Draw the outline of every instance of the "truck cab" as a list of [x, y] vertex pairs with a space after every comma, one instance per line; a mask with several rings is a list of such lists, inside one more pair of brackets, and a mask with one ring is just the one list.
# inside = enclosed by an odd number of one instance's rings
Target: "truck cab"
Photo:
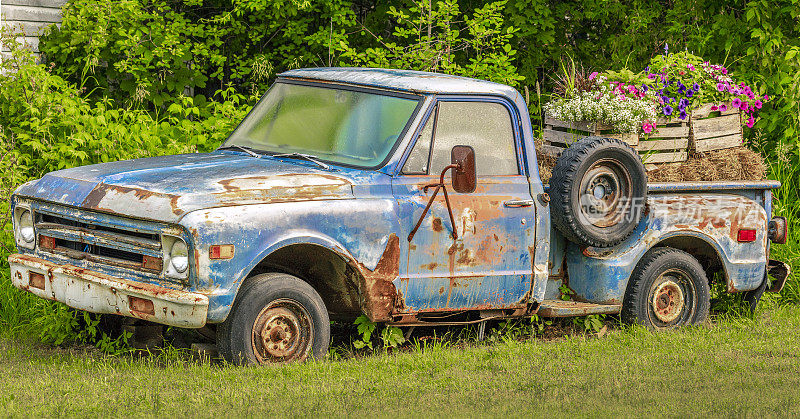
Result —
[[[708, 313], [710, 280], [724, 281], [729, 292], [746, 292], [753, 302], [766, 290], [779, 291], [788, 275], [788, 266], [768, 259], [770, 242], [786, 240], [786, 220], [771, 217], [771, 190], [781, 186], [775, 181], [673, 184], [647, 184], [643, 166], [618, 140], [587, 138], [561, 156], [548, 186], [540, 180], [531, 122], [522, 95], [507, 85], [441, 74], [386, 69], [322, 68], [285, 71], [217, 151], [98, 164], [57, 171], [20, 186], [11, 198], [18, 253], [9, 257], [13, 284], [36, 295], [91, 312], [121, 315], [185, 328], [215, 327], [221, 355], [234, 362], [268, 364], [325, 356], [330, 339], [330, 319], [350, 321], [364, 313], [371, 321], [400, 326], [466, 324], [504, 318], [621, 313], [624, 320], [659, 329], [704, 321]], [[600, 207], [614, 210], [593, 218], [591, 212]]]

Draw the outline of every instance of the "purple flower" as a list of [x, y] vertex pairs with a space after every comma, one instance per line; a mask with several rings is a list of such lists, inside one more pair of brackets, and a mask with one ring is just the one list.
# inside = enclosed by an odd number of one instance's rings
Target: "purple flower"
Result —
[[687, 92], [686, 95], [687, 98], [691, 98], [693, 96], [694, 92], [691, 90]]
[[668, 55], [668, 45], [669, 44], [665, 43], [664, 50], [664, 55]]
[[694, 83], [692, 87], [692, 90], [694, 90], [694, 92], [698, 92], [700, 88], [700, 85], [698, 83]]
[[741, 101], [739, 98], [734, 98], [732, 102], [732, 106], [735, 108], [739, 108], [742, 102]]
[[681, 119], [682, 120], [687, 118], [687, 112], [686, 114], [685, 110], [682, 110], [679, 115], [679, 119]]
[[647, 92], [648, 88], [649, 87], [645, 84], [644, 85], [643, 83], [642, 88], [641, 90], [644, 92]]
[[728, 107], [726, 104], [722, 104], [719, 106], [719, 110], [722, 112], [723, 112], [727, 111]]
[[673, 109], [671, 106], [667, 105], [665, 107], [664, 105], [663, 111], [664, 115], [668, 116], [672, 115], [673, 111]]
[[716, 86], [718, 91], [723, 92], [725, 90], [725, 86], [724, 84], [720, 82], [719, 84], [718, 82]]

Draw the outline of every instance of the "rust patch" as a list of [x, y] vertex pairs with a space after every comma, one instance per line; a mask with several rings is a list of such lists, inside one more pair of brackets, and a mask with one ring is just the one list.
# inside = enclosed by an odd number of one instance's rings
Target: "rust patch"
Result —
[[438, 263], [434, 262], [433, 262], [426, 265], [422, 265], [421, 267], [432, 271], [437, 267], [438, 267]]
[[432, 221], [432, 225], [433, 231], [437, 232], [441, 232], [443, 230], [443, 226], [441, 218], [437, 217], [434, 217]]
[[358, 267], [364, 277], [365, 283], [362, 305], [366, 315], [373, 321], [387, 321], [391, 319], [391, 314], [396, 306], [403, 307], [403, 302], [398, 300], [398, 293], [392, 281], [399, 276], [400, 248], [398, 235], [391, 233], [383, 253], [374, 270], [369, 270], [360, 263]]
[[111, 185], [101, 183], [90, 192], [81, 204], [83, 208], [100, 210], [115, 213], [120, 212], [115, 209], [101, 206], [102, 201], [110, 193], [115, 193], [121, 195], [132, 195], [137, 201], [146, 201], [153, 198], [159, 198], [168, 201], [172, 212], [176, 215], [181, 215], [185, 212], [178, 207], [178, 202], [179, 196], [171, 194], [166, 194], [135, 188]]
[[459, 257], [457, 261], [455, 262], [461, 265], [471, 265], [475, 264], [475, 259], [472, 255], [469, 249], [464, 249], [459, 252]]

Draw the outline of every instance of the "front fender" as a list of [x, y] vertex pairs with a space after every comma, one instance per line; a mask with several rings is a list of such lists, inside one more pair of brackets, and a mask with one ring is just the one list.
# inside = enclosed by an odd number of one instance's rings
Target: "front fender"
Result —
[[[196, 272], [192, 279], [200, 292], [209, 295], [209, 308], [208, 321], [213, 323], [224, 321], [243, 281], [262, 260], [277, 250], [293, 244], [315, 244], [331, 250], [341, 256], [364, 275], [378, 270], [387, 248], [396, 240], [399, 226], [395, 213], [395, 204], [393, 199], [355, 199], [345, 200], [298, 202], [216, 208], [192, 212], [180, 221], [192, 233]], [[209, 247], [217, 244], [234, 244], [235, 250], [233, 258], [228, 260], [213, 260], [209, 258]]]

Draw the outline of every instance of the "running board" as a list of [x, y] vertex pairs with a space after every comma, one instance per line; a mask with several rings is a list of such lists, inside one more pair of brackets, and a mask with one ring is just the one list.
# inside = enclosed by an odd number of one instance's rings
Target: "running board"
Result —
[[544, 300], [540, 305], [536, 314], [543, 317], [571, 317], [598, 314], [618, 314], [621, 310], [622, 305], [609, 305], [597, 304], [573, 301], [557, 300]]

